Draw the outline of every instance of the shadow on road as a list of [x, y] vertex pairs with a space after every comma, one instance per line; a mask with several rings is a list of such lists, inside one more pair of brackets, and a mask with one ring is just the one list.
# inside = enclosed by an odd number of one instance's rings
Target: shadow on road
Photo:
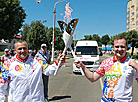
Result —
[[59, 100], [67, 98], [71, 98], [71, 96], [55, 96], [50, 99], [48, 100], [51, 101]]

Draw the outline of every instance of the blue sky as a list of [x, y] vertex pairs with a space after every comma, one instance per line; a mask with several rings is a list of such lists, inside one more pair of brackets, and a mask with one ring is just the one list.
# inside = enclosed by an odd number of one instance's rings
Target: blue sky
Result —
[[[57, 4], [56, 7], [56, 12], [57, 10], [56, 17], [56, 27], [59, 27], [57, 21], [62, 21], [64, 20], [65, 10], [65, 6], [69, 1], [69, 5], [73, 10], [73, 12], [71, 14], [73, 19], [78, 18], [79, 18], [79, 20], [77, 26], [75, 30], [74, 35], [76, 35], [76, 40], [79, 40], [84, 38], [84, 35], [88, 35], [97, 34], [101, 37], [106, 34], [107, 34], [110, 36], [111, 36], [124, 32], [126, 32], [127, 16], [127, 2], [130, 0], [67, 0], [67, 2], [65, 1]], [[47, 22], [43, 24], [46, 26], [48, 26], [48, 28], [53, 27], [54, 5], [58, 0], [41, 0], [41, 3], [37, 3], [35, 2], [40, 0], [21, 0], [21, 6], [26, 10], [27, 16], [25, 23], [29, 24], [33, 21], [35, 20], [39, 20], [44, 21], [42, 20], [47, 20]]]

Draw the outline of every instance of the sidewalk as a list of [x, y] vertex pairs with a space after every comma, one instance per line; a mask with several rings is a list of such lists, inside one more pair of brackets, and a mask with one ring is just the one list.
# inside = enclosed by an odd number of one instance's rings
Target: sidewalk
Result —
[[101, 56], [111, 57], [113, 56], [108, 54], [104, 54]]

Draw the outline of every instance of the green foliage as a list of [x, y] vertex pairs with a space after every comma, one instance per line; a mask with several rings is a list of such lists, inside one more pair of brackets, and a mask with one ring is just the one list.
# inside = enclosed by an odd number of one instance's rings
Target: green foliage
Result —
[[90, 35], [84, 35], [85, 39], [83, 40], [92, 40], [92, 36]]
[[83, 40], [93, 40], [97, 41], [99, 46], [101, 46], [103, 43], [106, 47], [107, 44], [112, 44], [113, 46], [114, 41], [113, 41], [116, 36], [123, 36], [127, 38], [128, 45], [129, 44], [131, 44], [132, 49], [131, 56], [129, 57], [135, 58], [135, 55], [133, 56], [134, 47], [138, 47], [138, 35], [137, 31], [133, 30], [132, 31], [120, 33], [109, 37], [109, 35], [107, 34], [101, 37], [103, 38], [101, 38], [97, 35], [99, 34], [93, 34], [92, 36], [90, 35], [84, 35], [85, 39], [80, 39]]
[[90, 40], [97, 41], [97, 42], [99, 46], [102, 46], [101, 39], [98, 34], [95, 34], [91, 35], [84, 35], [85, 38], [80, 40]]
[[93, 34], [92, 39], [92, 40], [97, 41], [98, 45], [101, 46], [102, 46], [101, 39], [98, 35], [99, 34]]
[[34, 50], [34, 49], [38, 50], [39, 49], [41, 44], [43, 43], [47, 43], [46, 40], [47, 42], [45, 27], [41, 22], [42, 21], [32, 21], [31, 23], [30, 30], [27, 34], [27, 40], [29, 48]]
[[[53, 39], [53, 29], [52, 27], [48, 29], [48, 27], [46, 27], [42, 24], [44, 23], [40, 21], [32, 21], [30, 25], [26, 24], [23, 27], [23, 31], [21, 32], [22, 38], [22, 40], [26, 40], [28, 44], [29, 49], [36, 50], [40, 49], [40, 47], [42, 43], [46, 43], [48, 47], [48, 50], [52, 50], [52, 46], [51, 43]], [[62, 33], [59, 28], [55, 28], [55, 36], [58, 37], [58, 41], [56, 41], [54, 42], [54, 46], [55, 50], [60, 50], [62, 49], [63, 51], [64, 47], [64, 43], [62, 39]]]
[[55, 36], [59, 37], [58, 38], [58, 39], [55, 43], [55, 49], [58, 50], [63, 50], [65, 46], [64, 41], [62, 39], [63, 35], [59, 28], [55, 28]]
[[138, 35], [137, 31], [133, 30], [132, 30], [128, 32], [126, 36], [128, 43], [131, 44], [132, 49], [131, 56], [132, 57], [133, 57], [134, 47], [138, 47]]
[[108, 35], [107, 33], [106, 35], [102, 36], [101, 41], [103, 44], [107, 45], [107, 44], [110, 40], [109, 36]]
[[21, 40], [24, 40], [24, 42], [27, 38], [27, 34], [30, 30], [30, 26], [28, 24], [24, 24], [23, 29], [23, 31], [21, 31], [21, 37], [22, 35]]
[[20, 1], [18, 0], [1, 0], [0, 3], [0, 39], [2, 39], [2, 38], [6, 40], [8, 40], [6, 39], [10, 40], [15, 36], [13, 35], [19, 33], [19, 29], [22, 27], [22, 23], [23, 23], [26, 16], [25, 10], [24, 10], [22, 6], [20, 6]]
[[[55, 33], [54, 36], [58, 37], [58, 40], [56, 41], [54, 41], [54, 46], [55, 50], [63, 50], [64, 48], [64, 41], [62, 39], [63, 36], [62, 33], [59, 28], [56, 27], [55, 29]], [[47, 41], [49, 42], [47, 42], [50, 47], [49, 50], [52, 50], [52, 46], [51, 43], [53, 39], [53, 28], [52, 27], [48, 29], [46, 36], [48, 38]]]
[[129, 31], [126, 36], [128, 43], [131, 44], [132, 47], [138, 47], [138, 35], [137, 31], [133, 30], [131, 31]]

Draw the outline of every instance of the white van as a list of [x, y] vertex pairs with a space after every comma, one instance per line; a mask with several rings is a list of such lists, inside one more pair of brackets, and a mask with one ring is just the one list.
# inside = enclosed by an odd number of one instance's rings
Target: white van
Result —
[[[96, 71], [96, 70], [99, 66], [100, 65], [99, 60], [99, 54], [97, 41], [78, 41], [76, 45], [76, 47], [74, 51], [77, 59], [78, 60], [82, 61], [83, 63], [86, 67], [87, 68], [92, 72]], [[77, 68], [74, 63], [74, 60], [73, 63], [73, 73], [80, 72], [80, 68]]]

